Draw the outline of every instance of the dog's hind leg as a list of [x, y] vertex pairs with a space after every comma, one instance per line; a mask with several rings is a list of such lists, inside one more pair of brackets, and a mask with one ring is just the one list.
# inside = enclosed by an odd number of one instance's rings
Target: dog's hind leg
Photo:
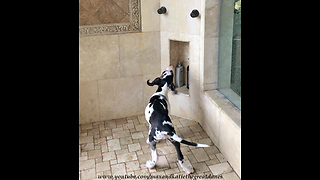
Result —
[[186, 174], [190, 174], [194, 172], [193, 168], [191, 164], [187, 165], [183, 163], [183, 158], [184, 160], [180, 147], [180, 143], [172, 139], [169, 139], [171, 143], [175, 146], [177, 153], [177, 158], [179, 163], [181, 167], [185, 172]]
[[[149, 136], [146, 140], [146, 142], [149, 146], [150, 144], [149, 138], [150, 138]], [[151, 131], [151, 125], [149, 123], [149, 130], [148, 134], [150, 135]]]
[[157, 161], [157, 157], [156, 146], [157, 141], [154, 140], [150, 142], [151, 153], [152, 159], [153, 160], [148, 160], [146, 163], [146, 167], [151, 168], [153, 168], [155, 165]]

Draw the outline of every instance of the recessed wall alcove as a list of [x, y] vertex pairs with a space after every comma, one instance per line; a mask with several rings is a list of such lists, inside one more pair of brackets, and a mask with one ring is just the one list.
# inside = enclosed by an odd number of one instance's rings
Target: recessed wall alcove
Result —
[[177, 88], [178, 92], [182, 94], [189, 95], [189, 90], [187, 87], [187, 67], [189, 64], [189, 42], [182, 41], [170, 40], [170, 49], [169, 53], [170, 59], [170, 66], [171, 64], [174, 68], [174, 82], [176, 85], [176, 68], [178, 65], [180, 60], [181, 62], [182, 67], [183, 65], [183, 71], [184, 76], [183, 81], [183, 86]]

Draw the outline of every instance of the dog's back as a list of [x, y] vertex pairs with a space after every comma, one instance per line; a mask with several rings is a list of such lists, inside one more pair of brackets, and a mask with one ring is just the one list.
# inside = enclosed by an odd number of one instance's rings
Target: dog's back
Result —
[[147, 112], [152, 111], [152, 114], [150, 115], [149, 122], [151, 126], [150, 132], [149, 135], [149, 141], [152, 140], [157, 139], [155, 140], [163, 139], [167, 138], [167, 135], [172, 136], [175, 131], [169, 116], [168, 115], [168, 104], [166, 99], [160, 95], [155, 95], [150, 98], [149, 107]]

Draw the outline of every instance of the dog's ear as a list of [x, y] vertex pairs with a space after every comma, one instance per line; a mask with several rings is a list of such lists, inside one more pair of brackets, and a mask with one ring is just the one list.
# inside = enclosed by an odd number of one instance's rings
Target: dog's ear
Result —
[[149, 86], [158, 85], [160, 84], [160, 78], [158, 77], [155, 79], [150, 83], [148, 79], [147, 82], [147, 83]]

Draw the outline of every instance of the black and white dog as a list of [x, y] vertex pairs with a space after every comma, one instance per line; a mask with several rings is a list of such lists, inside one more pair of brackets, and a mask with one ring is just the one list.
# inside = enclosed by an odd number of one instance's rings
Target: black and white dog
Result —
[[182, 169], [188, 174], [193, 173], [193, 167], [184, 166], [183, 161], [183, 157], [182, 153], [180, 149], [180, 143], [193, 146], [200, 147], [209, 147], [209, 145], [203, 144], [199, 144], [191, 142], [184, 140], [177, 135], [174, 129], [174, 125], [172, 123], [168, 114], [168, 101], [166, 97], [166, 92], [168, 87], [172, 91], [176, 94], [175, 86], [173, 83], [173, 70], [172, 72], [173, 67], [169, 66], [162, 74], [161, 76], [155, 79], [150, 83], [148, 79], [147, 82], [148, 86], [158, 85], [158, 89], [151, 97], [148, 105], [145, 110], [145, 117], [149, 124], [149, 137], [146, 141], [147, 144], [150, 144], [151, 150], [152, 160], [148, 160], [145, 165], [149, 168], [153, 168], [155, 165], [157, 160], [156, 145], [157, 142], [162, 139], [167, 139], [175, 146], [177, 153], [178, 161]]

